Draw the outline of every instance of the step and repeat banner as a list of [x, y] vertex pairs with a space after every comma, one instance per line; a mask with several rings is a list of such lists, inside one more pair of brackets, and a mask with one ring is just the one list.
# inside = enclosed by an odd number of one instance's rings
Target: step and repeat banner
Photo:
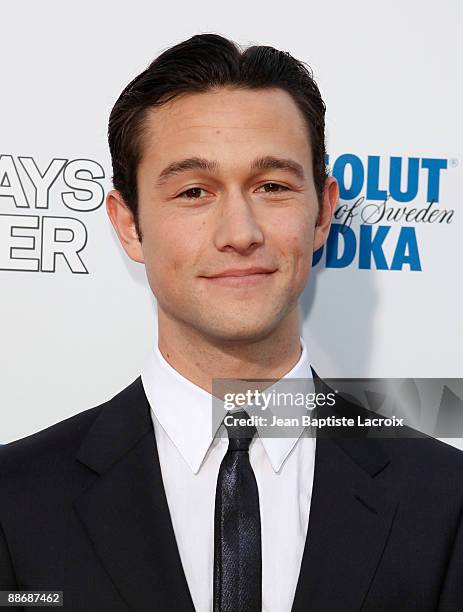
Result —
[[[138, 376], [146, 355], [157, 340], [156, 305], [148, 286], [143, 266], [129, 260], [120, 246], [105, 211], [105, 195], [111, 187], [111, 167], [106, 135], [109, 113], [122, 88], [163, 50], [199, 32], [216, 32], [244, 45], [263, 44], [286, 50], [311, 66], [327, 107], [327, 166], [340, 185], [340, 198], [327, 244], [314, 254], [312, 273], [301, 300], [302, 330], [313, 366], [321, 377], [463, 378], [463, 291], [462, 287], [463, 231], [463, 87], [461, 74], [463, 7], [459, 2], [372, 3], [365, 1], [321, 3], [214, 3], [161, 5], [146, 1], [92, 3], [86, 0], [78, 3], [52, 1], [13, 3], [3, 6], [1, 47], [2, 65], [0, 131], [0, 332], [1, 411], [0, 444], [23, 437], [110, 398]], [[463, 447], [459, 438], [450, 442]]]

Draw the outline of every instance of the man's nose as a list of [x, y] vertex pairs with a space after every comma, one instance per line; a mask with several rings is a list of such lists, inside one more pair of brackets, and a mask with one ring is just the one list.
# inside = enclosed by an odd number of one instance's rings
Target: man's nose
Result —
[[236, 191], [223, 196], [219, 205], [217, 213], [217, 222], [215, 230], [215, 246], [220, 250], [234, 249], [239, 252], [245, 252], [262, 244], [264, 240], [264, 235], [259, 221], [256, 216], [255, 204], [241, 192]]

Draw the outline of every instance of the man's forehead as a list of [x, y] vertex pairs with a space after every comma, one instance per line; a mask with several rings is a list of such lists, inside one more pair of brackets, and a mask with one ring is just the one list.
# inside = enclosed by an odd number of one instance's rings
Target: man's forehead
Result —
[[[144, 155], [177, 159], [181, 153], [183, 157], [198, 156], [217, 157], [219, 152], [225, 154], [225, 149], [228, 145], [240, 147], [240, 157], [256, 157], [255, 148], [260, 148], [259, 155], [274, 155], [282, 157], [299, 156], [302, 163], [307, 162], [307, 157], [311, 157], [309, 132], [303, 116], [289, 95], [282, 90], [231, 90], [222, 89], [214, 92], [183, 95], [178, 99], [171, 100], [161, 107], [152, 109], [147, 114], [143, 139]], [[287, 97], [276, 101], [281, 92], [289, 98], [289, 107]], [[232, 93], [231, 98], [226, 97], [228, 93]]]
[[259, 129], [272, 131], [291, 130], [299, 131], [305, 124], [305, 120], [295, 102], [287, 92], [279, 88], [266, 89], [260, 90], [230, 88], [225, 87], [206, 92], [182, 94], [167, 102], [149, 109], [146, 119], [147, 125], [153, 132], [160, 133], [168, 131], [192, 130], [196, 129], [233, 130]]

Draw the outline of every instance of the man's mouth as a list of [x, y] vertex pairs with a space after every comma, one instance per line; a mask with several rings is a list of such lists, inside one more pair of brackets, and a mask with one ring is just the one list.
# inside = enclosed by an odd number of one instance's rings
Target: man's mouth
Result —
[[237, 286], [246, 286], [258, 284], [266, 282], [276, 271], [276, 269], [257, 267], [251, 267], [247, 268], [236, 268], [224, 270], [213, 274], [202, 277], [207, 281], [216, 285], [236, 287]]

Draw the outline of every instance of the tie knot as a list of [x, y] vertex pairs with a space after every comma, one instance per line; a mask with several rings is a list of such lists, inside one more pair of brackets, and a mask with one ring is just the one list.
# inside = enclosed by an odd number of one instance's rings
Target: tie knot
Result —
[[228, 414], [226, 420], [228, 424], [224, 423], [228, 433], [229, 442], [228, 449], [230, 451], [248, 451], [251, 442], [257, 430], [255, 426], [244, 422], [250, 418], [247, 412], [243, 410], [238, 412]]

